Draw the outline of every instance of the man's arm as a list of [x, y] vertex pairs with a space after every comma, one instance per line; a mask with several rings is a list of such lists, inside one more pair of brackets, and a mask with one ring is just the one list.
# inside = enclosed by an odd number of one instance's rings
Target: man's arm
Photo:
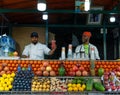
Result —
[[24, 58], [29, 58], [28, 53], [29, 50], [27, 46], [26, 45], [24, 49], [21, 57]]
[[49, 54], [50, 55], [54, 54], [54, 53], [56, 49], [56, 47], [50, 51]]

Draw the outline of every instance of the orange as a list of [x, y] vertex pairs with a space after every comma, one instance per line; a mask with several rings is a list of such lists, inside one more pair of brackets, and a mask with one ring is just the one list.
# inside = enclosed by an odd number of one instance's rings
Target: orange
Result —
[[17, 62], [17, 60], [13, 60], [13, 63], [16, 64]]
[[30, 64], [34, 64], [34, 61], [32, 60], [29, 61]]
[[34, 71], [37, 71], [37, 68], [33, 68]]
[[20, 64], [21, 62], [21, 60], [18, 60], [17, 63]]
[[37, 64], [38, 63], [37, 60], [32, 61], [35, 63], [33, 64]]

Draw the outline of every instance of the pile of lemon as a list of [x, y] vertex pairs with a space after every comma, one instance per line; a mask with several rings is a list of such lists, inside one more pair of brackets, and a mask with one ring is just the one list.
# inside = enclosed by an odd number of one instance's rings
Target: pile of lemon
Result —
[[85, 90], [86, 86], [85, 84], [76, 84], [68, 83], [67, 87], [68, 85], [68, 90], [69, 92], [74, 91], [76, 92], [79, 91], [81, 92]]
[[10, 91], [11, 90], [13, 86], [12, 87], [13, 80], [14, 82], [15, 73], [11, 73], [13, 74], [3, 74], [1, 78], [0, 76], [0, 91]]

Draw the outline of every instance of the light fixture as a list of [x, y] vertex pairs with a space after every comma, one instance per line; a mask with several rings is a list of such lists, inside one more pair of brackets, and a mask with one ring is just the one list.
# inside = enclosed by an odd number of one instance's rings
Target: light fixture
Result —
[[42, 17], [43, 20], [47, 20], [48, 18], [48, 14], [43, 14]]
[[85, 11], [89, 11], [90, 9], [90, 0], [85, 0], [85, 4], [84, 5]]
[[46, 9], [46, 1], [44, 0], [38, 0], [37, 7], [38, 10], [41, 11], [45, 11]]
[[115, 16], [111, 16], [110, 18], [110, 22], [115, 22], [116, 20]]

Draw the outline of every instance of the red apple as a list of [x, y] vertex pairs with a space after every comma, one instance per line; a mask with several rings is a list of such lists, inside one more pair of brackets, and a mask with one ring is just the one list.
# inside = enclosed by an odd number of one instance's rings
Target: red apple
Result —
[[109, 86], [105, 86], [105, 88], [107, 91], [112, 88]]
[[116, 86], [112, 86], [112, 88], [111, 86], [112, 90], [116, 90]]
[[115, 70], [120, 71], [120, 67], [116, 67], [118, 68]]
[[80, 71], [84, 71], [85, 70], [83, 66], [80, 66], [79, 69]]
[[108, 80], [108, 75], [104, 75], [104, 80]]
[[76, 72], [77, 70], [78, 72], [78, 68], [75, 64], [72, 69], [72, 70]]

